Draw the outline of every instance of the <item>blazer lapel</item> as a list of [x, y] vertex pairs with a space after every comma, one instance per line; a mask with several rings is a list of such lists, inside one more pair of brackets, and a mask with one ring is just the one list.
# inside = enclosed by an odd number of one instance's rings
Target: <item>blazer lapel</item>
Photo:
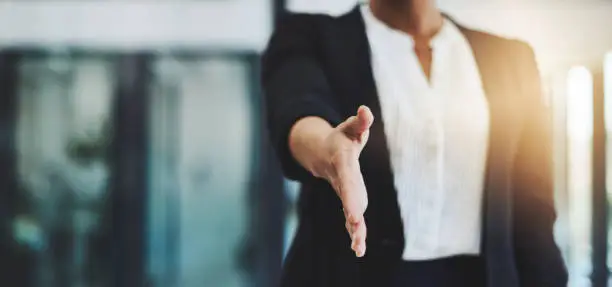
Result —
[[341, 17], [338, 34], [340, 49], [342, 49], [342, 62], [347, 64], [347, 75], [350, 79], [347, 78], [347, 87], [352, 91], [351, 100], [354, 102], [352, 107], [355, 111], [361, 103], [369, 106], [377, 119], [381, 117], [381, 112], [376, 90], [376, 85], [373, 76], [371, 64], [371, 53], [367, 35], [365, 31], [366, 27], [360, 11], [360, 6], [358, 5], [349, 13]]

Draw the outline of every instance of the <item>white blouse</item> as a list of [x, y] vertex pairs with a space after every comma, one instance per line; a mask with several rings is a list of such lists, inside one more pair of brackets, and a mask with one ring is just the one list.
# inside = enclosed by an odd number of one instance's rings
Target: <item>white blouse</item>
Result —
[[394, 175], [394, 180], [403, 222], [405, 239], [404, 260], [427, 260], [463, 254], [476, 255], [480, 253], [482, 200], [489, 130], [488, 104], [483, 90], [479, 72], [470, 46], [459, 29], [450, 20], [445, 20], [443, 28], [431, 41], [433, 58], [430, 81], [426, 77], [414, 51], [412, 38], [406, 34], [388, 27], [371, 13], [368, 5], [362, 5], [362, 11], [372, 55], [372, 68], [378, 91]]

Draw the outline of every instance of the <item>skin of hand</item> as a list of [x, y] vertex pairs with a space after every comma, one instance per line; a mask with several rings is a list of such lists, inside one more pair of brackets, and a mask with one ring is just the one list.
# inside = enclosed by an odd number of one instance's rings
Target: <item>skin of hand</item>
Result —
[[368, 140], [370, 128], [375, 118], [369, 108], [361, 106], [358, 110], [356, 115], [350, 117], [334, 128], [319, 118], [306, 118], [298, 121], [292, 130], [290, 136], [290, 148], [296, 159], [314, 175], [329, 182], [341, 200], [346, 221], [345, 227], [351, 238], [351, 248], [358, 257], [364, 256], [366, 249], [366, 241], [367, 231], [364, 216], [368, 203], [367, 193], [359, 162], [359, 157]]

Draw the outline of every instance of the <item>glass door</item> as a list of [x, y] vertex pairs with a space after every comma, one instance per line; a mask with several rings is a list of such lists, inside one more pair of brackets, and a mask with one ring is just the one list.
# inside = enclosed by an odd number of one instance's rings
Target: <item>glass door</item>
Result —
[[249, 235], [251, 219], [249, 195], [251, 184], [256, 124], [253, 120], [252, 92], [249, 63], [238, 57], [218, 57], [212, 56], [193, 59], [162, 57], [156, 62], [155, 69], [152, 115], [153, 126], [151, 144], [151, 188], [149, 211], [150, 222], [149, 271], [155, 286], [225, 286], [229, 287], [248, 286], [253, 284], [244, 268], [245, 246], [252, 239]]
[[67, 55], [25, 57], [20, 63], [18, 94], [19, 104], [17, 125], [18, 181], [22, 188], [21, 195], [26, 199], [24, 206], [17, 214], [13, 225], [15, 239], [35, 254], [33, 287], [109, 286], [106, 281], [110, 276], [105, 238], [108, 234], [107, 182], [109, 173], [106, 161], [106, 151], [110, 135], [108, 122], [114, 86], [112, 63], [109, 59], [92, 57], [73, 58]]

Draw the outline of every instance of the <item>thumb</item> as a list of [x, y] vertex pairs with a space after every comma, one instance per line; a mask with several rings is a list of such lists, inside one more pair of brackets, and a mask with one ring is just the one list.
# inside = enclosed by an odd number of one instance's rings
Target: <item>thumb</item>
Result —
[[369, 108], [365, 106], [360, 106], [357, 112], [357, 115], [349, 118], [339, 126], [345, 134], [352, 138], [357, 139], [361, 139], [362, 135], [369, 130], [374, 120], [374, 116]]

